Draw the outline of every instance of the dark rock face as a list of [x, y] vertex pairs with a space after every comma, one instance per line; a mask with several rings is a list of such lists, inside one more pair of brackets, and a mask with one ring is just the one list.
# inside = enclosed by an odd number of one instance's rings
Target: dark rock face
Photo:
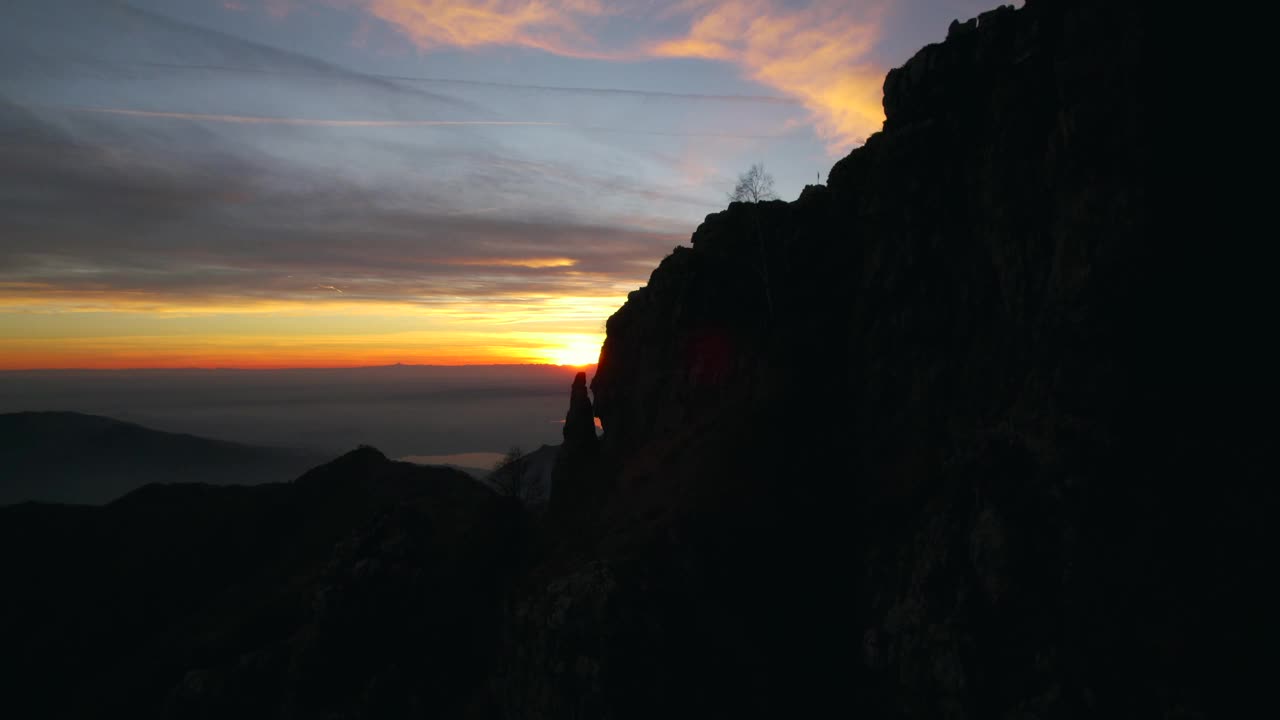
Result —
[[[1243, 310], [1223, 304], [1225, 281], [1180, 265], [1149, 226], [1148, 10], [1142, 4], [1040, 0], [953, 25], [946, 42], [927, 47], [885, 79], [885, 128], [831, 169], [828, 186], [808, 188], [795, 203], [736, 204], [707, 218], [688, 248], [677, 248], [613, 317], [592, 388], [604, 431], [599, 482], [614, 489], [597, 503], [596, 560], [610, 569], [609, 601], [574, 591], [569, 577], [533, 603], [639, 608], [629, 621], [668, 632], [628, 633], [623, 622], [597, 618], [598, 634], [551, 630], [540, 646], [587, 645], [597, 696], [615, 715], [626, 715], [621, 657], [698, 658], [700, 688], [683, 685], [682, 667], [651, 668], [652, 702], [663, 708], [723, 709], [736, 683], [762, 689], [742, 712], [787, 712], [817, 695], [875, 716], [950, 717], [1204, 716], [1215, 712], [1239, 672], [1250, 626], [1224, 597], [1244, 597], [1275, 491], [1263, 485], [1256, 432], [1222, 428], [1213, 418], [1241, 417], [1242, 399], [1205, 391], [1233, 366], [1229, 357], [1187, 356], [1182, 277], [1200, 277], [1195, 299], [1227, 317]], [[540, 697], [558, 698], [567, 703], [567, 692], [543, 684]], [[761, 233], [770, 292], [757, 268]], [[1233, 478], [1207, 489], [1204, 478]], [[700, 608], [716, 597], [714, 617]]]

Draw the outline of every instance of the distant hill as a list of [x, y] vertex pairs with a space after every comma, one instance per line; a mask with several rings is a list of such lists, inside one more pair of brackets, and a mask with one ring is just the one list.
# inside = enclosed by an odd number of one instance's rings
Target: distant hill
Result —
[[149, 483], [198, 482], [216, 484], [253, 484], [289, 481], [328, 458], [312, 452], [238, 444], [189, 435], [164, 432], [105, 417], [69, 412], [20, 412], [0, 415], [0, 505], [31, 500], [66, 503], [102, 504]]

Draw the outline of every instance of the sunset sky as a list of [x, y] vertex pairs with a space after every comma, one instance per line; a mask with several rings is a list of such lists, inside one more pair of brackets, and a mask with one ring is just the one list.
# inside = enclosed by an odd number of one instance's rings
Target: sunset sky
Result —
[[737, 173], [762, 161], [789, 200], [880, 125], [882, 76], [924, 44], [942, 40], [951, 18], [968, 18], [995, 5], [989, 0], [788, 1], [778, 0], [597, 1], [289, 0], [5, 0], [0, 11], [0, 368], [283, 367], [531, 362], [573, 364], [595, 361], [606, 319], [674, 246], [685, 243], [704, 215], [721, 209]]

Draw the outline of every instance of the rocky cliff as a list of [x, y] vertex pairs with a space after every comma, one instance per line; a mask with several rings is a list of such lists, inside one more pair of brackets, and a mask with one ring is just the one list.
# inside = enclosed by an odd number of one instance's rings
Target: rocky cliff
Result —
[[[738, 203], [707, 217], [688, 247], [676, 248], [612, 318], [592, 389], [604, 433], [588, 545], [591, 563], [561, 575], [521, 606], [530, 618], [551, 613], [555, 621], [517, 628], [534, 664], [563, 668], [563, 675], [526, 685], [517, 703], [553, 715], [637, 716], [680, 709], [696, 714], [786, 713], [831, 702], [876, 716], [949, 717], [1209, 716], [1229, 702], [1231, 685], [1248, 676], [1249, 623], [1230, 609], [1261, 610], [1248, 585], [1274, 492], [1261, 489], [1261, 443], [1220, 419], [1241, 417], [1242, 398], [1214, 394], [1233, 360], [1201, 351], [1184, 294], [1211, 316], [1251, 311], [1223, 303], [1226, 280], [1193, 271], [1150, 228], [1149, 10], [1143, 4], [1031, 0], [952, 25], [944, 42], [926, 47], [885, 79], [885, 127], [832, 168], [827, 186], [810, 186], [794, 202]], [[502, 677], [531, 677], [528, 663]]]

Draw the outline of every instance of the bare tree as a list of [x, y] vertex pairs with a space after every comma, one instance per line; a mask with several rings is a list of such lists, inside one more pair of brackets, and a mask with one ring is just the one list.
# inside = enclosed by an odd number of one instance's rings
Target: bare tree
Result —
[[[765, 169], [763, 163], [755, 163], [745, 172], [739, 175], [735, 189], [727, 195], [730, 202], [744, 202], [753, 204], [778, 199], [774, 189], [774, 179]], [[766, 251], [764, 234], [759, 215], [759, 210], [754, 208], [751, 214], [755, 227], [759, 250], [759, 265], [757, 269], [763, 283], [765, 297], [770, 319], [773, 315], [773, 300], [769, 269], [769, 259]]]
[[529, 472], [528, 459], [519, 446], [512, 446], [496, 464], [489, 478], [501, 495], [517, 499], [523, 504], [534, 504], [542, 501], [545, 489], [540, 476], [536, 473]]
[[495, 464], [489, 476], [501, 495], [520, 498], [524, 495], [523, 478], [524, 472], [523, 451], [519, 446], [512, 446]]
[[739, 175], [737, 183], [734, 189], [728, 196], [730, 202], [746, 202], [755, 203], [778, 199], [774, 189], [774, 179], [765, 169], [763, 163], [754, 163], [749, 170]]

